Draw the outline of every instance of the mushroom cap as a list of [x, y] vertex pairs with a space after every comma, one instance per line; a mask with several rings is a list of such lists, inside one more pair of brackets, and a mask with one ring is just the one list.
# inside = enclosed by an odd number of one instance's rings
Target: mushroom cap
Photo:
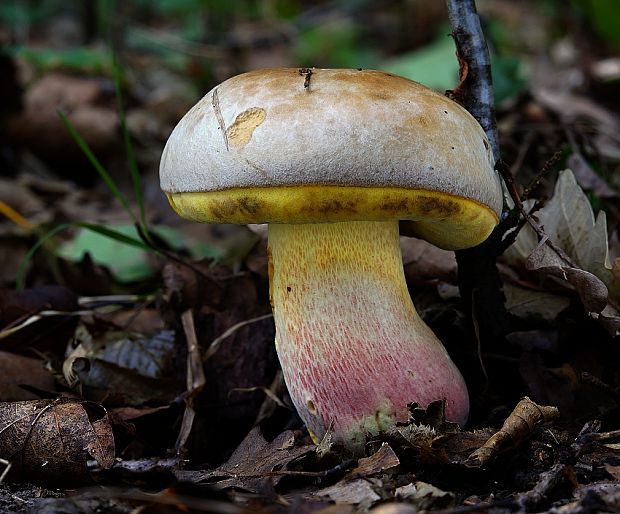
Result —
[[415, 232], [440, 247], [452, 249], [470, 247], [483, 241], [497, 223], [502, 206], [502, 192], [489, 143], [482, 128], [466, 110], [452, 100], [408, 79], [378, 71], [338, 69], [284, 69], [262, 69], [232, 77], [210, 91], [183, 117], [170, 136], [163, 153], [160, 166], [161, 185], [175, 210], [182, 216], [198, 221], [226, 223], [306, 223], [397, 219], [412, 220]]

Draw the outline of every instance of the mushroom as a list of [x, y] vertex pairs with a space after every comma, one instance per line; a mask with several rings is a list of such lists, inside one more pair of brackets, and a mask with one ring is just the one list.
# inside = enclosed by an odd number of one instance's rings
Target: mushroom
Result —
[[497, 223], [502, 205], [501, 188], [488, 140], [476, 120], [457, 103], [413, 81], [380, 71], [311, 69], [262, 69], [233, 77], [214, 88], [189, 111], [172, 132], [163, 153], [160, 168], [161, 185], [177, 214], [196, 221], [223, 223], [268, 223], [270, 294], [276, 328], [276, 347], [291, 399], [316, 442], [331, 428], [333, 439], [358, 452], [368, 435], [374, 435], [408, 419], [408, 404], [415, 402], [424, 407], [434, 400], [445, 400], [447, 419], [463, 424], [468, 417], [469, 403], [465, 382], [438, 339], [415, 311], [405, 281], [399, 243], [398, 220], [409, 220], [417, 235], [444, 249], [468, 248], [484, 241]]

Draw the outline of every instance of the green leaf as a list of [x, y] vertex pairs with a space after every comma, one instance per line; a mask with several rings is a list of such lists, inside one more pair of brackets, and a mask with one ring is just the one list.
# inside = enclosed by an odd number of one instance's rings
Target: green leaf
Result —
[[458, 74], [459, 68], [455, 53], [455, 46], [452, 38], [446, 35], [441, 37], [434, 42], [418, 50], [401, 55], [386, 62], [380, 67], [384, 70], [417, 81], [433, 89], [442, 92], [448, 89], [452, 89], [458, 84], [459, 78]]
[[[438, 40], [418, 50], [401, 55], [386, 62], [380, 67], [384, 70], [414, 80], [442, 93], [446, 90], [455, 88], [459, 81], [459, 69], [454, 42], [451, 37], [442, 35]], [[525, 88], [527, 84], [522, 75], [521, 61], [515, 56], [505, 56], [491, 55], [492, 72], [496, 102], [499, 103], [509, 98]]]
[[99, 265], [107, 267], [119, 282], [127, 283], [143, 280], [153, 275], [154, 271], [147, 261], [147, 254], [154, 251], [138, 238], [134, 225], [118, 225], [111, 227], [105, 227], [98, 225], [81, 223], [77, 225], [84, 230], [79, 230], [74, 239], [63, 244], [57, 252], [58, 255], [69, 260], [80, 262], [88, 252], [91, 256], [92, 260]]

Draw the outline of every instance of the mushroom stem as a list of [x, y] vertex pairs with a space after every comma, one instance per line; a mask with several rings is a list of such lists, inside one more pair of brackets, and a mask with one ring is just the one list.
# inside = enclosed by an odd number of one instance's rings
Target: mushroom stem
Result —
[[313, 224], [273, 224], [269, 225], [270, 283], [271, 299], [276, 327], [276, 345], [283, 372], [292, 400], [315, 440], [321, 439], [329, 427], [333, 427], [334, 439], [354, 450], [359, 449], [368, 434], [375, 435], [408, 418], [408, 403], [415, 402], [424, 407], [434, 400], [445, 399], [447, 419], [464, 424], [468, 414], [468, 394], [462, 377], [438, 339], [418, 315], [410, 298], [403, 271], [397, 221], [355, 222]]

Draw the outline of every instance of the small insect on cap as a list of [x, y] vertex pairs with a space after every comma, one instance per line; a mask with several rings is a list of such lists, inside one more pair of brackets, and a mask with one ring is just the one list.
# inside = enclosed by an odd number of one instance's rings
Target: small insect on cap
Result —
[[415, 232], [441, 248], [456, 249], [476, 245], [485, 239], [497, 223], [502, 204], [501, 184], [493, 168], [492, 150], [482, 128], [468, 112], [453, 101], [411, 80], [378, 71], [360, 70], [296, 69], [262, 69], [233, 77], [214, 88], [193, 107], [177, 125], [166, 144], [160, 166], [161, 185], [178, 214], [197, 221], [225, 223], [308, 223], [364, 220], [412, 219]]

